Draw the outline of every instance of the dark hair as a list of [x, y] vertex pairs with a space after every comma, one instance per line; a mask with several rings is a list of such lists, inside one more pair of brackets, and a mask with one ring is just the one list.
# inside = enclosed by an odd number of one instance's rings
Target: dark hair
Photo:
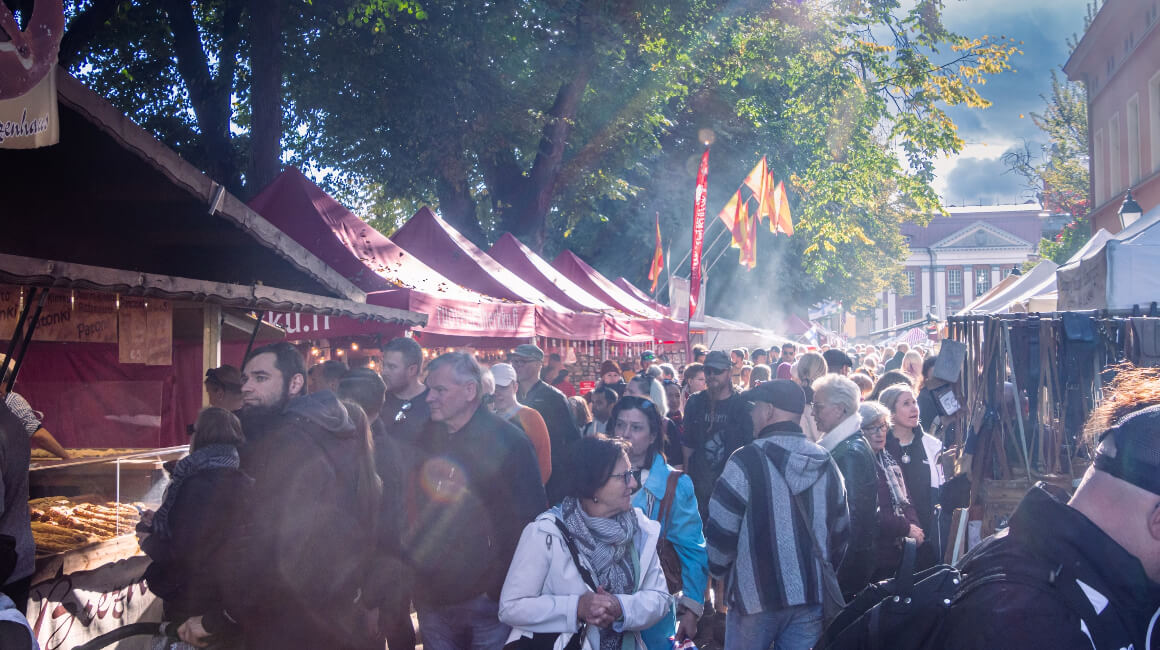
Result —
[[755, 348], [750, 354], [751, 361], [754, 357], [762, 356], [768, 356], [767, 350], [760, 348]]
[[614, 404], [619, 397], [616, 391], [610, 387], [603, 385], [599, 385], [590, 393], [590, 397], [593, 398], [598, 394], [602, 394], [608, 404]]
[[226, 444], [236, 446], [244, 444], [245, 440], [240, 421], [233, 413], [218, 407], [206, 407], [200, 411], [193, 429], [194, 434], [190, 444], [190, 452], [196, 451], [208, 445], [215, 444]]
[[627, 410], [638, 410], [644, 414], [649, 424], [650, 430], [655, 436], [645, 454], [645, 468], [650, 467], [656, 454], [660, 454], [664, 458], [663, 448], [664, 444], [663, 420], [656, 405], [650, 400], [633, 396], [625, 396], [616, 403], [612, 410], [605, 430], [614, 436], [616, 423], [620, 413]]
[[337, 392], [340, 399], [353, 401], [359, 405], [371, 421], [377, 417], [385, 402], [386, 386], [381, 376], [369, 368], [356, 368], [349, 371], [340, 379]]
[[377, 473], [374, 456], [374, 445], [368, 417], [360, 405], [352, 400], [341, 400], [354, 425], [354, 430], [359, 455], [356, 480], [357, 516], [360, 521], [370, 522], [371, 531], [377, 530], [378, 514], [382, 497], [382, 482]]
[[791, 342], [787, 342], [782, 344], [781, 349], [783, 352], [787, 348], [792, 349], [796, 354], [797, 348], [796, 344]]
[[584, 437], [568, 446], [569, 455], [570, 481], [566, 495], [580, 499], [589, 499], [595, 496], [596, 492], [608, 482], [617, 463], [622, 455], [627, 455], [628, 443], [623, 440], [610, 438], [604, 435], [599, 434], [592, 436]]
[[883, 374], [876, 382], [873, 390], [867, 401], [878, 401], [880, 395], [882, 391], [890, 386], [898, 384], [905, 384], [913, 389], [911, 379], [905, 374], [898, 370], [892, 370]]
[[696, 376], [696, 374], [705, 372], [705, 366], [701, 363], [690, 363], [684, 370], [682, 377], [682, 385], [687, 386], [690, 379]]
[[552, 362], [562, 361], [562, 358], [560, 354], [556, 353], [551, 353], [548, 357], [549, 361]]
[[750, 377], [751, 383], [769, 381], [772, 376], [772, 370], [770, 366], [766, 364], [760, 364], [753, 366]]
[[399, 352], [407, 366], [415, 365], [422, 369], [422, 348], [415, 340], [405, 337], [396, 337], [382, 347], [382, 351], [384, 355], [389, 352]]
[[936, 354], [925, 358], [922, 365], [920, 380], [924, 383], [926, 382], [928, 373], [931, 371], [937, 362], [938, 355]]
[[748, 360], [748, 353], [746, 349], [742, 347], [738, 347], [740, 348], [735, 348], [730, 351], [730, 355], [737, 355], [744, 360]]
[[331, 359], [320, 363], [310, 368], [310, 373], [318, 372], [321, 373], [321, 378], [327, 382], [338, 381], [347, 373], [349, 369], [345, 362], [335, 359]]
[[297, 374], [302, 375], [303, 385], [298, 394], [305, 394], [307, 372], [304, 358], [298, 350], [291, 343], [283, 341], [269, 344], [252, 350], [245, 360], [243, 367], [243, 371], [250, 361], [260, 355], [268, 353], [275, 355], [275, 367], [283, 374], [283, 392], [289, 397], [297, 396], [289, 394], [289, 387], [293, 376]]
[[692, 351], [692, 356], [695, 363], [699, 356], [700, 357], [706, 356], [708, 353], [708, 348], [702, 344], [698, 344], [693, 346]]
[[[241, 390], [240, 377], [240, 371], [229, 365], [224, 365], [217, 368], [212, 368], [206, 371], [204, 382], [207, 388], [212, 386], [229, 393], [240, 394]], [[223, 376], [228, 377], [223, 380]]]

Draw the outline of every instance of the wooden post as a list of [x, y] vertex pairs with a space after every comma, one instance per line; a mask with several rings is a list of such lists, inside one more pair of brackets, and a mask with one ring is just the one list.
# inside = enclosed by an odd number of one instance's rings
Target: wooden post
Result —
[[[202, 350], [203, 369], [202, 374], [204, 378], [206, 371], [221, 366], [221, 336], [222, 314], [220, 305], [206, 304], [203, 307]], [[202, 390], [203, 406], [209, 406], [209, 398], [203, 382]]]

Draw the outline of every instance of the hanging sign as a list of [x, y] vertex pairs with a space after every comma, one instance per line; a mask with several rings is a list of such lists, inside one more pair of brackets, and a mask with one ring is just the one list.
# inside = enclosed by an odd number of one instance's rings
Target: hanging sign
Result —
[[4, 3], [0, 3], [0, 30], [7, 39], [0, 41], [0, 149], [26, 149], [53, 145], [59, 141], [56, 77], [56, 67], [60, 44], [64, 29], [63, 0], [39, 0], [32, 5], [32, 13], [25, 30], [20, 31], [11, 10]]

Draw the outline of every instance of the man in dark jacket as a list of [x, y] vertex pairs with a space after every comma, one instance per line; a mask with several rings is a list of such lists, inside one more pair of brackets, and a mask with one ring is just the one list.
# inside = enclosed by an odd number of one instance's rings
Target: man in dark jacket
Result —
[[469, 353], [447, 353], [429, 364], [427, 380], [431, 419], [426, 431], [427, 457], [410, 492], [414, 497], [407, 510], [408, 527], [402, 543], [416, 575], [414, 595], [425, 650], [467, 650], [471, 648], [502, 648], [511, 629], [498, 620], [498, 598], [523, 527], [544, 510], [547, 504], [532, 443], [519, 429], [481, 406], [483, 370]]
[[875, 544], [877, 529], [877, 483], [876, 462], [872, 451], [860, 428], [861, 420], [858, 411], [861, 391], [854, 382], [837, 374], [827, 374], [815, 381], [812, 387], [814, 394], [813, 413], [818, 429], [822, 436], [818, 443], [831, 454], [844, 478], [851, 520], [849, 548], [842, 563], [837, 569], [839, 584], [848, 600], [869, 584], [875, 567]]
[[[1050, 493], [1042, 483], [1031, 489], [1011, 517], [1009, 527], [977, 545], [960, 564], [966, 576], [963, 592], [949, 610], [936, 640], [928, 647], [955, 650], [971, 648], [1018, 649], [1034, 647], [1067, 650], [1089, 650], [1093, 648], [1157, 648], [1160, 631], [1160, 459], [1160, 406], [1151, 406], [1126, 416], [1102, 435], [1095, 461], [1068, 504]], [[970, 587], [972, 581], [998, 572], [1011, 576]]]
[[885, 362], [884, 371], [900, 370], [902, 361], [907, 351], [909, 351], [909, 345], [903, 342], [898, 344], [896, 351], [893, 357]]
[[540, 379], [541, 370], [545, 356], [543, 350], [532, 344], [523, 344], [516, 347], [509, 360], [516, 371], [519, 385], [518, 401], [540, 413], [547, 427], [551, 444], [552, 467], [563, 471], [554, 470], [545, 488], [550, 503], [556, 504], [563, 498], [567, 477], [567, 449], [570, 444], [580, 439], [581, 435], [565, 396], [562, 392]]
[[732, 363], [723, 351], [711, 351], [707, 356], [704, 365], [707, 388], [691, 396], [686, 404], [684, 419], [684, 440], [688, 471], [700, 509], [703, 521], [707, 520], [709, 499], [730, 455], [736, 450], [753, 440], [753, 425], [749, 416], [747, 403], [734, 388], [731, 378]]
[[303, 396], [307, 373], [300, 353], [288, 343], [277, 343], [252, 351], [243, 368], [243, 409], [240, 417], [247, 441], [241, 455], [241, 469], [254, 479], [249, 507], [250, 521], [238, 532], [235, 576], [237, 584], [227, 591], [222, 610], [191, 619], [181, 626], [182, 639], [195, 644], [237, 625], [248, 650], [284, 648], [363, 648], [372, 638], [370, 611], [360, 602], [374, 546], [373, 533], [377, 512], [360, 512], [357, 481], [366, 451], [345, 408], [330, 390]]

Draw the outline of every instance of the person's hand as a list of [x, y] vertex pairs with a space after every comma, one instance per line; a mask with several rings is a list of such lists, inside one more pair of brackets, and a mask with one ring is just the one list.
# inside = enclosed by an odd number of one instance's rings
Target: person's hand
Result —
[[207, 647], [211, 636], [205, 629], [203, 625], [201, 616], [196, 616], [187, 620], [179, 627], [178, 632], [179, 638], [183, 641], [196, 647]]
[[577, 609], [577, 615], [579, 619], [593, 625], [600, 627], [607, 627], [608, 623], [603, 623], [609, 616], [608, 607], [608, 603], [605, 597], [597, 593], [591, 592], [587, 592], [580, 597]]
[[683, 610], [678, 615], [678, 625], [676, 635], [677, 641], [683, 641], [687, 639], [695, 639], [698, 631], [698, 618], [695, 613], [690, 610]]
[[623, 612], [618, 598], [604, 590], [601, 586], [597, 592], [597, 596], [603, 596], [606, 600], [606, 610], [608, 614], [608, 619], [601, 627], [609, 627], [616, 621], [622, 619]]
[[911, 523], [908, 536], [914, 539], [917, 544], [921, 545], [924, 541], [925, 537], [924, 532], [921, 528]]

